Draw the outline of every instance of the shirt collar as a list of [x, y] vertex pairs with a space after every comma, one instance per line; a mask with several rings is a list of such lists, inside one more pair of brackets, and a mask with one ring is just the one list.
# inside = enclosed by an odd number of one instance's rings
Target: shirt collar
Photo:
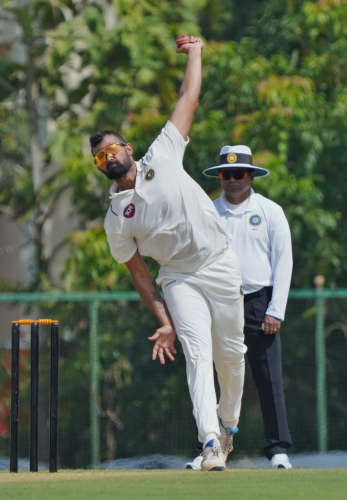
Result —
[[[136, 176], [135, 188], [121, 191], [117, 192], [118, 185], [116, 181], [112, 184], [109, 190], [109, 197], [110, 199], [114, 199], [118, 197], [121, 197], [135, 191], [136, 193], [137, 191], [137, 185], [139, 181], [140, 176]], [[137, 172], [141, 172], [142, 168], [141, 161], [135, 161]]]
[[227, 201], [225, 196], [225, 192], [223, 192], [220, 198], [222, 209], [223, 207], [223, 213], [227, 213], [226, 212], [235, 214], [236, 213], [243, 213], [247, 212], [252, 211], [257, 208], [257, 203], [254, 190], [251, 187], [251, 192], [248, 198], [241, 203], [233, 205]]

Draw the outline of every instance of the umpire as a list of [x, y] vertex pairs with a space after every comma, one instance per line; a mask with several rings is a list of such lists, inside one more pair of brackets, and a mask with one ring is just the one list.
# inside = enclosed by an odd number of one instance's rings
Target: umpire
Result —
[[225, 146], [220, 150], [219, 165], [204, 170], [205, 175], [219, 175], [224, 193], [214, 203], [225, 224], [225, 228], [231, 237], [234, 250], [238, 257], [243, 281], [245, 313], [245, 342], [248, 348], [248, 358], [261, 403], [266, 444], [265, 455], [271, 462], [272, 467], [288, 469], [292, 468], [286, 452], [292, 443], [288, 427], [282, 377], [281, 347], [279, 334], [281, 323], [284, 319], [292, 272], [292, 249], [289, 225], [281, 207], [274, 202], [255, 192], [251, 187], [254, 177], [266, 176], [270, 171], [253, 165], [251, 149], [246, 146]]

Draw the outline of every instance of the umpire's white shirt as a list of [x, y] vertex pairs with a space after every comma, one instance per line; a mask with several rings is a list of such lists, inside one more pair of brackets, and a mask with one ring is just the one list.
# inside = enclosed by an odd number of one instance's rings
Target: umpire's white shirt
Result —
[[227, 249], [229, 238], [222, 227], [222, 223], [210, 199], [197, 183], [185, 172], [182, 162], [187, 143], [172, 122], [168, 121], [143, 158], [138, 163], [135, 188], [116, 193], [116, 186], [112, 187], [110, 193], [111, 202], [105, 218], [105, 228], [112, 255], [120, 264], [129, 261], [137, 249], [142, 256], [150, 256], [161, 265], [161, 276], [169, 272], [192, 273], [211, 263]]
[[238, 257], [240, 266], [244, 290], [245, 294], [255, 292], [265, 286], [273, 286], [273, 294], [266, 313], [279, 319], [284, 319], [290, 285], [292, 269], [292, 251], [290, 231], [288, 223], [282, 208], [276, 203], [256, 193], [252, 189], [251, 194], [242, 204], [232, 204], [227, 201], [224, 193], [213, 202], [218, 212], [222, 217], [226, 231], [231, 235], [233, 249]]

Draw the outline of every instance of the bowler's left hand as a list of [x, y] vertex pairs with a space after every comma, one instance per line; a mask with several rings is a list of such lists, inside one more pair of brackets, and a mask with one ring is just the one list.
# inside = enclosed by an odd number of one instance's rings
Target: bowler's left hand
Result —
[[270, 335], [278, 333], [280, 329], [281, 325], [281, 320], [269, 315], [265, 315], [263, 325], [263, 329], [265, 334]]
[[165, 356], [172, 361], [174, 361], [174, 355], [177, 352], [174, 346], [176, 335], [174, 328], [170, 325], [164, 325], [156, 330], [155, 334], [147, 339], [155, 342], [153, 347], [152, 354], [152, 360], [156, 360], [158, 356], [160, 364], [165, 365]]

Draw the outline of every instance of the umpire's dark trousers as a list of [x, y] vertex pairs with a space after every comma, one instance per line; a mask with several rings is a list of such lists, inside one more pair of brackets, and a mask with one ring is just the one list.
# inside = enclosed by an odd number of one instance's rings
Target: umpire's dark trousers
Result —
[[286, 453], [292, 442], [288, 426], [283, 386], [280, 334], [265, 335], [262, 329], [262, 324], [272, 293], [272, 287], [265, 287], [258, 291], [244, 296], [245, 312], [245, 342], [248, 348], [247, 356], [251, 368], [254, 381], [258, 390], [263, 418], [266, 444], [265, 455], [270, 459], [275, 453]]

